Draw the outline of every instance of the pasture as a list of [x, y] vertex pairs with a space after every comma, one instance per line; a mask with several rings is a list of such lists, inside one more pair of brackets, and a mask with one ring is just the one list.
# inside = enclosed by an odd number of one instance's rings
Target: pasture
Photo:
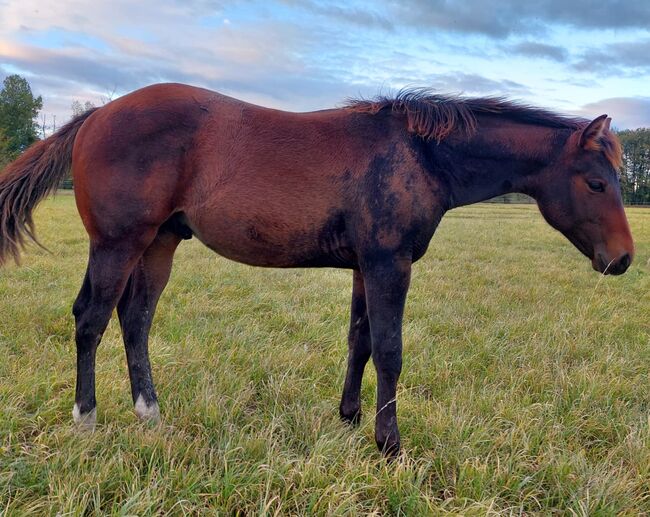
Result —
[[0, 515], [42, 514], [259, 514], [376, 515], [541, 513], [608, 514], [650, 513], [650, 209], [627, 209], [638, 252], [631, 270], [622, 277], [603, 277], [559, 234], [546, 225], [534, 206], [481, 204], [447, 213], [424, 258], [415, 265], [405, 316], [403, 371], [398, 390], [398, 409], [404, 454], [398, 461], [385, 463], [373, 440], [374, 370], [369, 364], [362, 389], [364, 417], [359, 429], [349, 429], [338, 420], [338, 404], [344, 378], [351, 272], [325, 269], [283, 270], [250, 268], [218, 257], [194, 239], [181, 244], [170, 281], [156, 314], [149, 345], [164, 424], [156, 428], [138, 423], [132, 409], [125, 358], [117, 321], [113, 318], [97, 354], [98, 429], [94, 434], [78, 434], [72, 424], [75, 373], [74, 330], [71, 306], [81, 283], [87, 256], [87, 239], [70, 195], [59, 195], [37, 209], [38, 236], [51, 253], [31, 245], [20, 268], [11, 264], [0, 272]]

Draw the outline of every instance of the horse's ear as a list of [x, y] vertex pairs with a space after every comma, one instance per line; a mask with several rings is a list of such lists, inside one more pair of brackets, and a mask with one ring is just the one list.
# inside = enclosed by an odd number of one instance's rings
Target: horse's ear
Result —
[[605, 114], [604, 114], [594, 119], [582, 132], [580, 139], [580, 144], [581, 148], [598, 147], [598, 141], [606, 129], [609, 129], [609, 122], [612, 120]]

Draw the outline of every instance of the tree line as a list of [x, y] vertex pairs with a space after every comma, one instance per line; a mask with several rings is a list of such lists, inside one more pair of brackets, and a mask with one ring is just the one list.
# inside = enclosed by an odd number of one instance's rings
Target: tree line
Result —
[[620, 178], [622, 192], [625, 203], [630, 204], [639, 204], [650, 205], [650, 128], [640, 128], [640, 129], [620, 131], [618, 135], [621, 141], [623, 148], [623, 165]]
[[[28, 81], [24, 78], [16, 74], [5, 77], [0, 92], [0, 169], [14, 159], [29, 146], [45, 134], [45, 122], [41, 128], [36, 120], [43, 105], [41, 96], [34, 96]], [[618, 131], [623, 148], [623, 165], [620, 176], [622, 193], [625, 203], [650, 205], [650, 128], [639, 128], [641, 129]], [[71, 109], [72, 115], [76, 116], [93, 107], [89, 102], [72, 101]]]

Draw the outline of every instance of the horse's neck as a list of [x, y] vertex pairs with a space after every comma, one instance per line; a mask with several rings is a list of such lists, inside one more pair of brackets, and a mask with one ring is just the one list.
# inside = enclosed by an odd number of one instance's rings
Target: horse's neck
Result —
[[450, 190], [450, 207], [452, 208], [482, 201], [504, 194], [513, 192], [530, 193], [538, 173], [543, 169], [557, 156], [571, 131], [511, 123], [501, 123], [488, 120], [487, 123], [480, 123], [476, 134], [469, 138], [453, 138], [439, 146], [438, 151], [434, 151], [434, 156], [438, 155], [436, 167], [445, 177]]

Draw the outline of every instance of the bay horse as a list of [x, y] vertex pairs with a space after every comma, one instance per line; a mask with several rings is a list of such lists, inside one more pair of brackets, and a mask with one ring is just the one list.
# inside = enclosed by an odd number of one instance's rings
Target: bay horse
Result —
[[95, 374], [96, 348], [116, 306], [123, 334], [135, 411], [141, 419], [158, 421], [159, 411], [148, 353], [148, 337], [157, 302], [169, 278], [174, 253], [181, 240], [195, 237], [223, 257], [247, 264], [268, 267], [333, 267], [353, 270], [353, 281], [347, 369], [339, 412], [344, 422], [359, 423], [361, 382], [365, 364], [372, 357], [377, 373], [375, 441], [384, 454], [396, 454], [401, 446], [396, 413], [396, 387], [402, 364], [402, 321], [412, 264], [423, 256], [441, 218], [449, 210], [512, 191], [532, 195], [547, 222], [566, 236], [592, 263], [594, 269], [605, 274], [623, 274], [632, 261], [634, 245], [623, 208], [617, 175], [622, 149], [605, 114], [589, 122], [499, 98], [467, 98], [437, 95], [426, 89], [405, 89], [393, 97], [350, 101], [341, 108], [305, 113], [291, 113], [260, 107], [204, 89], [178, 84], [148, 86], [79, 116], [45, 140], [37, 142], [6, 168], [0, 177], [0, 262], [18, 255], [27, 237], [34, 238], [32, 211], [72, 167], [76, 204], [90, 241], [88, 268], [73, 309], [76, 326], [77, 368], [74, 419], [81, 428], [94, 428], [96, 419]]

